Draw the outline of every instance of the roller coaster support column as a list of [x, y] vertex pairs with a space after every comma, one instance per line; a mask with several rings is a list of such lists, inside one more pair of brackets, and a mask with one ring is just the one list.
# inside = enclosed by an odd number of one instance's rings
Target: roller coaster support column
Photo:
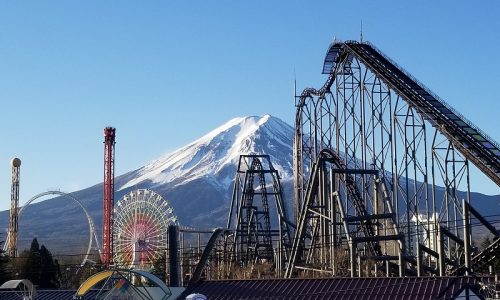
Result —
[[113, 223], [112, 214], [114, 202], [114, 181], [115, 139], [115, 128], [111, 127], [106, 127], [104, 130], [104, 171], [103, 194], [103, 208], [102, 231], [102, 251], [101, 255], [102, 263], [107, 267], [113, 263], [113, 238], [112, 233]]
[[463, 221], [463, 231], [465, 262], [465, 273], [466, 275], [470, 275], [471, 260], [470, 249], [470, 215], [469, 206], [465, 199], [462, 199]]
[[422, 273], [422, 258], [423, 254], [422, 252], [421, 245], [419, 242], [417, 245], [417, 277], [421, 277]]
[[179, 266], [178, 245], [179, 231], [177, 226], [171, 225], [168, 228], [168, 249], [169, 271], [170, 278], [169, 282], [169, 286], [176, 287], [180, 286], [179, 271]]
[[443, 229], [442, 227], [438, 225], [438, 233], [437, 231], [438, 239], [438, 264], [439, 276], [444, 276], [445, 268], [445, 261], [444, 244]]
[[356, 263], [356, 247], [357, 247], [352, 238], [350, 238], [349, 241], [349, 245], [350, 259], [349, 257], [350, 263], [350, 273], [351, 277], [355, 277]]
[[403, 277], [404, 275], [404, 268], [405, 270], [404, 265], [405, 263], [403, 257], [402, 251], [399, 251], [398, 254], [399, 270], [399, 277]]

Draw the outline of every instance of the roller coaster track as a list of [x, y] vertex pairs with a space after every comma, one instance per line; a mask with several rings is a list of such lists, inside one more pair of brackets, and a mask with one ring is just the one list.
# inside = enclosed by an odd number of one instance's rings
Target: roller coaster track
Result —
[[[500, 145], [432, 92], [389, 58], [371, 44], [352, 41], [342, 42], [336, 42], [331, 46], [325, 60], [324, 73], [329, 73], [332, 78], [333, 71], [339, 61], [346, 55], [353, 55], [363, 62], [371, 71], [381, 78], [413, 107], [454, 145], [456, 149], [498, 185], [500, 186]], [[321, 91], [304, 91], [308, 94]], [[329, 79], [326, 84], [330, 84], [333, 80]]]
[[[345, 174], [345, 186], [348, 193], [354, 205], [357, 215], [361, 217], [366, 217], [370, 215], [366, 209], [362, 196], [355, 183], [353, 176], [349, 174]], [[321, 151], [321, 156], [320, 160], [328, 161], [336, 166], [340, 170], [347, 170], [347, 166], [343, 162], [339, 156], [333, 151], [329, 149], [325, 149]], [[361, 227], [363, 232], [366, 237], [376, 237], [375, 231], [370, 221], [366, 220], [361, 222]], [[369, 241], [368, 243], [371, 254], [374, 255], [381, 256], [382, 254], [380, 246], [376, 241]]]
[[210, 255], [212, 251], [215, 247], [216, 243], [220, 236], [225, 234], [227, 231], [227, 229], [217, 228], [215, 229], [214, 229], [212, 234], [203, 252], [199, 262], [197, 265], [194, 273], [188, 284], [188, 286], [192, 285], [198, 282], [199, 281], [203, 271], [209, 259]]
[[[496, 238], [490, 245], [480, 252], [474, 256], [471, 260], [471, 265], [473, 266], [473, 270], [469, 270], [470, 273], [480, 273], [486, 270], [488, 266], [493, 265], [496, 259], [500, 258], [500, 238]], [[462, 265], [457, 268], [453, 269], [449, 275], [455, 276], [459, 276], [464, 274], [466, 270], [465, 265]]]
[[495, 258], [497, 260], [500, 255], [500, 238], [497, 238], [487, 247], [482, 251], [476, 255], [471, 259], [471, 264], [474, 268], [474, 272], [482, 270], [494, 262]]
[[[292, 247], [291, 261], [285, 275], [286, 277], [290, 277], [297, 262], [299, 253], [304, 245], [301, 237], [305, 237], [306, 226], [310, 210], [315, 206], [314, 201], [318, 192], [318, 188], [320, 179], [321, 166], [326, 162], [330, 163], [340, 170], [347, 170], [347, 166], [343, 162], [341, 158], [333, 151], [329, 149], [322, 149], [320, 154], [310, 174], [310, 178], [306, 193], [306, 199], [301, 209], [299, 220]], [[345, 174], [344, 181], [346, 190], [355, 208], [357, 216], [362, 217], [368, 217], [369, 215], [360, 192], [357, 187], [352, 174]], [[366, 242], [370, 254], [377, 256], [382, 256], [381, 247], [375, 239], [376, 235], [371, 221], [367, 219], [360, 222], [361, 229], [364, 235], [368, 239]]]

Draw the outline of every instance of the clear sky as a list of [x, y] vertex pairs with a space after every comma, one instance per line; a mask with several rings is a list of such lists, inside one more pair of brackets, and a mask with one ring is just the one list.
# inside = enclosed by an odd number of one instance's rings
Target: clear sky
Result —
[[[326, 78], [321, 73], [324, 54], [334, 37], [344, 40], [358, 39], [362, 19], [365, 37], [499, 142], [498, 120], [500, 109], [498, 89], [500, 80], [499, 1], [170, 1], [87, 1], [1, 1], [0, 6], [0, 196], [0, 209], [8, 209], [10, 196], [10, 159], [15, 156], [22, 158], [21, 179], [21, 204], [36, 194], [55, 188], [70, 192], [103, 181], [103, 127], [110, 125], [117, 127], [116, 171], [118, 175], [139, 167], [160, 155], [184, 145], [230, 119], [238, 116], [272, 114], [293, 125], [293, 81], [295, 72], [299, 91], [308, 86], [320, 87]], [[489, 194], [500, 194], [499, 189], [484, 177], [473, 178], [475, 188]]]

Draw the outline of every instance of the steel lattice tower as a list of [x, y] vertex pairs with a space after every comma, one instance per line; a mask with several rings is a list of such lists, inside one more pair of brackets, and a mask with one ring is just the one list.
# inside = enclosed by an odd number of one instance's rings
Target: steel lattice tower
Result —
[[15, 257], [17, 254], [17, 242], [18, 224], [19, 202], [19, 186], [20, 172], [21, 160], [18, 158], [13, 158], [11, 162], [12, 175], [11, 192], [11, 199], [10, 218], [8, 234], [7, 243], [7, 252], [10, 257]]
[[106, 127], [104, 130], [104, 171], [103, 194], [103, 210], [102, 233], [102, 261], [105, 266], [112, 264], [113, 252], [113, 240], [112, 231], [113, 223], [112, 214], [114, 202], [114, 174], [115, 132], [115, 128], [111, 127]]
[[[287, 217], [286, 210], [283, 200], [281, 184], [278, 172], [273, 166], [268, 155], [241, 155], [234, 184], [233, 195], [228, 218], [227, 230], [234, 226], [234, 239], [230, 251], [234, 262], [246, 267], [258, 262], [266, 262], [274, 264], [279, 277], [283, 268], [283, 261], [288, 258], [291, 241], [289, 224], [291, 224]], [[277, 215], [277, 222], [271, 222], [269, 201], [274, 202], [273, 209]], [[278, 228], [273, 229], [273, 225]]]

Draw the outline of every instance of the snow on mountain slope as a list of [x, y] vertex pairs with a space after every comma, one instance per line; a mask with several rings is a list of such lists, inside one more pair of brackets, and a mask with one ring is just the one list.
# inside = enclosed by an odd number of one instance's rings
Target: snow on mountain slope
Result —
[[274, 167], [278, 170], [280, 175], [284, 181], [291, 179], [293, 174], [292, 153], [293, 128], [279, 119], [268, 115], [260, 117], [255, 116], [235, 118], [224, 124], [195, 141], [150, 163], [136, 171], [132, 179], [121, 184], [117, 189], [122, 190], [148, 181], [154, 185], [161, 185], [170, 184], [174, 186], [182, 185], [200, 178], [204, 178], [214, 185], [226, 190], [232, 184], [240, 154], [269, 154]]

